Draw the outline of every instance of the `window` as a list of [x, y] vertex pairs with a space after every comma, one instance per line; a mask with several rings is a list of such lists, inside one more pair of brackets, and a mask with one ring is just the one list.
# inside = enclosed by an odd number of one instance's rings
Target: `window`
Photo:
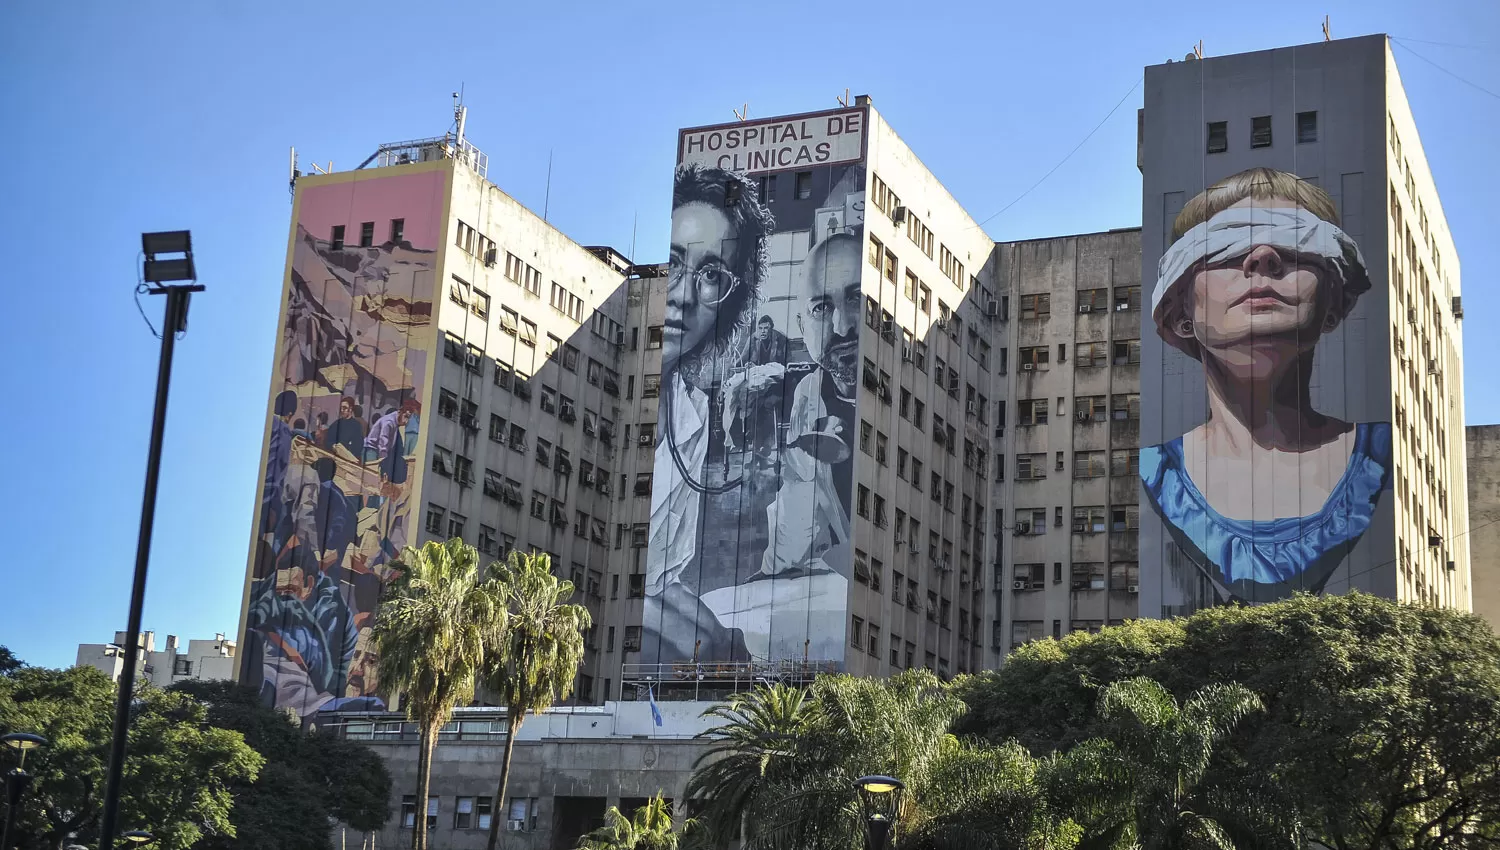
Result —
[[1113, 410], [1112, 418], [1116, 421], [1127, 421], [1134, 422], [1140, 420], [1140, 395], [1135, 393], [1128, 394], [1116, 394], [1111, 397], [1111, 402]]
[[429, 504], [426, 513], [425, 528], [428, 533], [436, 535], [441, 535], [443, 531], [446, 514], [446, 509], [434, 504]]
[[661, 349], [663, 342], [663, 326], [659, 325], [656, 325], [647, 327], [646, 340], [646, 349], [650, 350]]
[[404, 219], [400, 218], [395, 218], [390, 221], [390, 241], [394, 244], [398, 245], [402, 243], [404, 239]]
[[1081, 423], [1094, 422], [1105, 422], [1108, 416], [1107, 405], [1107, 397], [1102, 395], [1075, 397], [1074, 407], [1076, 420]]
[[923, 463], [919, 458], [911, 457], [911, 476], [910, 481], [913, 489], [920, 492], [922, 488]]
[[887, 249], [884, 256], [883, 272], [885, 279], [893, 283], [896, 283], [899, 264], [895, 254]]
[[453, 829], [469, 829], [474, 828], [474, 797], [456, 797]]
[[[1014, 566], [1014, 580], [1018, 585], [1013, 589], [1040, 590], [1045, 588], [1046, 578], [1046, 565], [1042, 563], [1021, 563]], [[1024, 589], [1019, 585], [1025, 585]]]
[[861, 420], [860, 424], [859, 447], [862, 452], [868, 455], [871, 454], [872, 437], [873, 429], [869, 421]]
[[1077, 308], [1079, 313], [1090, 313], [1103, 311], [1107, 309], [1109, 293], [1108, 289], [1102, 288], [1080, 290], [1077, 294]]
[[851, 622], [850, 637], [850, 645], [859, 649], [863, 649], [864, 643], [864, 619], [854, 615]]
[[453, 462], [451, 450], [441, 446], [434, 444], [432, 453], [431, 468], [434, 472], [445, 477], [452, 477], [452, 466]]
[[1023, 399], [1018, 402], [1018, 425], [1034, 425], [1045, 424], [1048, 420], [1048, 399]]
[[1211, 154], [1227, 151], [1227, 122], [1208, 122], [1207, 127], [1207, 133], [1206, 152]]
[[1314, 111], [1296, 113], [1296, 140], [1299, 144], [1304, 143], [1316, 142], [1318, 138], [1318, 126], [1317, 121], [1318, 113]]
[[908, 300], [915, 301], [918, 282], [917, 276], [908, 268], [905, 273], [903, 293]]
[[1046, 459], [1045, 453], [1016, 454], [1016, 480], [1038, 480], [1047, 478], [1047, 472], [1045, 463]]
[[1105, 476], [1106, 463], [1104, 451], [1080, 451], [1074, 453], [1074, 478], [1096, 478]]
[[489, 526], [481, 525], [480, 528], [478, 548], [482, 554], [494, 557], [498, 552], [498, 542], [496, 536], [496, 530]]
[[[642, 393], [641, 397], [644, 399], [659, 397], [661, 378], [660, 374], [648, 374], [643, 376]], [[1138, 349], [1138, 340], [1137, 342], [1137, 351]]]
[[1015, 533], [1022, 535], [1041, 535], [1046, 533], [1047, 523], [1046, 510], [1042, 508], [1023, 508], [1016, 511], [1016, 520]]
[[870, 623], [868, 629], [868, 639], [867, 650], [869, 655], [876, 658], [879, 658], [880, 628], [876, 623]]
[[863, 485], [859, 485], [857, 491], [857, 514], [862, 517], [866, 518], [870, 517], [869, 507], [870, 497], [870, 492], [868, 488]]
[[449, 515], [448, 526], [448, 537], [453, 538], [460, 538], [463, 536], [466, 523], [466, 516], [454, 512]]
[[1118, 286], [1114, 288], [1113, 310], [1120, 311], [1141, 310], [1141, 288], [1138, 284], [1130, 286]]
[[867, 261], [878, 269], [882, 267], [884, 255], [885, 254], [883, 244], [879, 239], [871, 234], [868, 248]]
[[471, 312], [477, 317], [481, 319], [487, 319], [490, 307], [490, 298], [488, 294], [475, 288], [472, 292], [473, 297], [470, 306]]
[[873, 521], [876, 526], [880, 528], [887, 528], [887, 515], [886, 502], [885, 498], [879, 495], [874, 495], [874, 514]]
[[532, 321], [523, 318], [521, 321], [521, 333], [519, 339], [521, 343], [530, 346], [535, 347], [537, 339], [537, 325]]
[[794, 173], [794, 199], [802, 200], [810, 198], [812, 193], [812, 173], [808, 171]]
[[1022, 371], [1045, 370], [1049, 368], [1050, 350], [1045, 344], [1037, 346], [1023, 347], [1018, 349], [1018, 362]]
[[1272, 143], [1272, 125], [1270, 116], [1252, 117], [1251, 126], [1250, 148], [1270, 147]]
[[1092, 343], [1080, 343], [1075, 346], [1075, 368], [1106, 366], [1109, 362], [1109, 343], [1103, 342], [1094, 342]]
[[1112, 508], [1110, 513], [1111, 531], [1118, 533], [1138, 529], [1139, 525], [1139, 518], [1138, 505], [1129, 505]]
[[1073, 525], [1072, 529], [1074, 533], [1099, 533], [1105, 531], [1105, 508], [1101, 506], [1083, 506], [1073, 508]]
[[1020, 318], [1025, 319], [1044, 319], [1050, 316], [1050, 294], [1046, 293], [1020, 295]]
[[[403, 795], [401, 807], [401, 829], [414, 829], [415, 823], [415, 812], [416, 808], [415, 795]], [[427, 820], [427, 829], [431, 831], [436, 830], [439, 801], [438, 796], [430, 796], [428, 799], [426, 816]]]
[[899, 479], [906, 480], [907, 464], [909, 455], [906, 449], [898, 447], [897, 474]]
[[925, 403], [919, 399], [914, 401], [912, 421], [914, 426], [919, 430], [923, 430], [925, 426]]
[[1138, 474], [1139, 468], [1139, 449], [1131, 449], [1112, 450], [1110, 461], [1110, 476], [1115, 477], [1129, 477]]
[[1139, 365], [1141, 344], [1139, 339], [1114, 342], [1113, 347], [1113, 365]]
[[345, 243], [345, 225], [335, 225], [331, 227], [330, 242], [330, 250], [337, 251], [343, 250]]
[[876, 437], [876, 449], [875, 456], [878, 463], [883, 466], [888, 465], [888, 438], [886, 434], [877, 432]]
[[634, 484], [634, 494], [637, 496], [650, 496], [652, 489], [652, 473], [637, 473]]
[[519, 317], [516, 311], [507, 307], [502, 307], [500, 318], [500, 329], [507, 334], [515, 335], [518, 329]]
[[1130, 591], [1139, 586], [1139, 575], [1138, 564], [1134, 562], [1116, 562], [1109, 565], [1109, 576], [1110, 589], [1116, 591]]
[[372, 221], [361, 223], [360, 243], [360, 247], [368, 248], [373, 246], [375, 223]]

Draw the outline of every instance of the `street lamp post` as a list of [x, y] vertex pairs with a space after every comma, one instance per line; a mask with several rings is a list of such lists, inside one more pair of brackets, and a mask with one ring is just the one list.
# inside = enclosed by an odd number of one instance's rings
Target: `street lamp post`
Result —
[[[118, 684], [113, 732], [101, 818], [100, 850], [113, 850], [118, 812], [130, 714], [132, 706], [144, 600], [175, 341], [179, 333], [186, 333], [190, 294], [205, 290], [197, 282], [189, 231], [142, 233], [143, 273], [143, 293], [167, 295], [164, 321], [160, 332], [161, 348], [135, 567], [128, 618], [124, 663]], [[173, 281], [195, 281], [184, 284]]]
[[13, 732], [0, 736], [0, 741], [5, 747], [16, 750], [20, 753], [20, 765], [7, 772], [5, 778], [7, 809], [3, 830], [0, 830], [0, 850], [9, 849], [12, 827], [18, 816], [21, 799], [34, 777], [24, 769], [24, 761], [28, 751], [47, 745], [47, 740], [39, 735], [28, 733]]
[[858, 779], [853, 783], [860, 799], [867, 850], [886, 850], [889, 844], [893, 828], [897, 819], [905, 786], [901, 780], [889, 776], [869, 775]]
[[151, 832], [143, 830], [132, 830], [123, 833], [121, 837], [132, 846], [138, 847], [154, 841], [154, 836]]

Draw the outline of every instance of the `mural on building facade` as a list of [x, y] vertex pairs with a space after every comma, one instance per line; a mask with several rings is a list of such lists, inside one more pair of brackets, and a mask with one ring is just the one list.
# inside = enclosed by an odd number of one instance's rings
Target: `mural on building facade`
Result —
[[[851, 497], [861, 321], [864, 171], [860, 139], [819, 146], [818, 132], [836, 136], [834, 119], [817, 115], [815, 130], [799, 134], [795, 122], [775, 122], [791, 130], [761, 136], [769, 147], [755, 156], [770, 163], [798, 160], [798, 146], [816, 159], [820, 150], [851, 157], [855, 161], [755, 176], [728, 169], [733, 159], [695, 157], [687, 130], [674, 188], [670, 265], [656, 441], [641, 661], [645, 662], [842, 660], [851, 559]], [[861, 112], [839, 118], [837, 130], [862, 132]]]
[[[1355, 358], [1388, 358], [1378, 306], [1385, 287], [1370, 295], [1371, 275], [1355, 237], [1341, 229], [1337, 203], [1316, 182], [1270, 168], [1251, 168], [1217, 182], [1185, 204], [1171, 228], [1170, 245], [1160, 256], [1146, 331], [1160, 337], [1160, 362], [1143, 361], [1143, 368], [1162, 369], [1164, 409], [1187, 398], [1207, 397], [1202, 412], [1184, 411], [1186, 429], [1145, 434], [1139, 463], [1144, 495], [1164, 529], [1163, 613], [1232, 601], [1263, 602], [1301, 591], [1322, 592], [1370, 527], [1393, 475], [1389, 403], [1345, 371]], [[1376, 313], [1368, 332], [1365, 319], [1372, 302]], [[1367, 554], [1361, 563], [1383, 561], [1377, 552]], [[1157, 555], [1143, 550], [1143, 564]]]
[[[432, 301], [444, 173], [431, 172], [309, 187], [300, 194], [284, 320], [279, 338], [269, 423], [270, 434], [253, 537], [241, 680], [258, 687], [267, 703], [308, 715], [321, 709], [381, 708], [370, 629], [384, 582], [391, 577], [393, 559], [410, 539], [423, 388], [433, 338]], [[365, 239], [365, 217], [383, 232]]]

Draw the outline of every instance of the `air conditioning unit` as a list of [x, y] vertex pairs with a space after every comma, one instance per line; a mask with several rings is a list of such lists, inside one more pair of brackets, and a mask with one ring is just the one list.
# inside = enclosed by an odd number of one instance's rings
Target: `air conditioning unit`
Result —
[[894, 539], [894, 542], [897, 547], [901, 546], [905, 542], [903, 537], [899, 534], [897, 534]]
[[909, 543], [909, 554], [914, 555], [920, 555], [920, 546], [915, 542]]
[[1139, 593], [1139, 585], [1127, 585], [1126, 592], [1131, 594], [1135, 594]]
[[948, 572], [952, 571], [952, 566], [950, 561], [945, 558], [938, 562], [938, 569], [943, 572]]
[[999, 303], [994, 300], [989, 300], [986, 304], [985, 311], [985, 315], [990, 318], [997, 318], [999, 315]]
[[471, 351], [467, 351], [465, 357], [465, 363], [466, 367], [472, 370], [478, 369], [480, 361], [480, 356], [477, 352]]
[[892, 220], [893, 224], [899, 224], [904, 223], [907, 217], [908, 211], [907, 207], [903, 205], [897, 205], [892, 212]]
[[907, 363], [913, 362], [913, 358], [912, 353], [908, 350], [903, 350], [902, 357], [902, 361]]
[[1438, 360], [1434, 359], [1428, 359], [1427, 373], [1430, 375], [1434, 375], [1438, 373]]
[[610, 496], [610, 489], [608, 484], [601, 480], [597, 486], [597, 490], [602, 496]]
[[498, 253], [496, 248], [488, 248], [483, 259], [484, 264], [488, 267], [494, 267], [497, 265]]
[[653, 435], [643, 433], [638, 436], [638, 444], [643, 447], [650, 447], [653, 443]]
[[1417, 313], [1415, 308], [1408, 308], [1407, 312], [1408, 322], [1412, 324], [1417, 324]]
[[1020, 591], [1029, 589], [1029, 582], [1020, 580], [1012, 581], [1012, 590]]
[[1088, 529], [1087, 523], [1074, 523], [1072, 526], [1073, 533], [1085, 533]]
[[1020, 367], [1022, 371], [1035, 371], [1035, 363], [1023, 363]]
[[1080, 304], [1078, 307], [1078, 312], [1081, 314], [1087, 314], [1092, 312], [1092, 306], [1089, 304]]
[[1076, 412], [1076, 418], [1081, 422], [1085, 422], [1091, 420], [1091, 415], [1089, 411], [1081, 410]]
[[1031, 533], [1031, 522], [1022, 521], [1017, 523], [1014, 528], [1014, 533], [1017, 535], [1027, 535]]

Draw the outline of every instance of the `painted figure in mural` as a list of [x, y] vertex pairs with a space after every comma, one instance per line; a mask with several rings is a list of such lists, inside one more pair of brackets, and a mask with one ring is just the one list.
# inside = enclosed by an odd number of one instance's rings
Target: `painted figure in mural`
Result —
[[736, 424], [743, 415], [743, 433], [757, 457], [773, 463], [777, 446], [777, 431], [782, 395], [782, 380], [790, 351], [787, 336], [774, 329], [774, 320], [768, 315], [762, 315], [758, 321], [742, 367], [735, 370], [725, 382], [722, 407], [727, 452], [739, 451], [739, 447], [734, 438]]
[[339, 418], [327, 428], [322, 444], [325, 449], [331, 452], [338, 446], [342, 446], [356, 459], [361, 457], [365, 438], [365, 429], [363, 424], [357, 417], [356, 413], [358, 406], [354, 398], [347, 396], [340, 398], [339, 409]]
[[407, 440], [411, 438], [408, 426], [415, 415], [420, 412], [421, 403], [414, 399], [407, 399], [397, 408], [385, 414], [373, 423], [364, 442], [364, 458], [367, 463], [378, 461], [383, 485], [400, 485], [405, 483], [407, 476]]
[[263, 642], [262, 693], [268, 704], [293, 707], [307, 715], [343, 694], [359, 638], [339, 583], [328, 574], [293, 567], [281, 569], [252, 588], [252, 603], [247, 615], [247, 629], [257, 631]]
[[289, 423], [297, 409], [298, 397], [294, 390], [285, 390], [277, 395], [273, 403], [273, 414], [270, 424], [270, 438], [262, 494], [262, 529], [274, 528], [279, 520], [279, 498], [290, 461], [294, 433]]
[[711, 485], [709, 454], [714, 435], [712, 404], [715, 390], [727, 377], [743, 349], [765, 275], [767, 239], [772, 223], [769, 212], [759, 203], [754, 184], [730, 172], [688, 164], [677, 168], [674, 190], [668, 294], [665, 310], [660, 421], [663, 429], [654, 455], [658, 481], [653, 489], [649, 549], [653, 563], [647, 593], [646, 622], [659, 625], [648, 631], [661, 636], [660, 658], [745, 658], [741, 635], [724, 627], [699, 598], [695, 578], [685, 585], [683, 573], [703, 556], [705, 500], [740, 488], [739, 478]]
[[1390, 424], [1385, 422], [1350, 423], [1313, 409], [1310, 386], [1318, 341], [1345, 321], [1370, 283], [1359, 247], [1338, 225], [1336, 206], [1323, 190], [1288, 173], [1258, 167], [1226, 178], [1189, 202], [1176, 219], [1173, 244], [1161, 257], [1151, 310], [1159, 335], [1169, 345], [1202, 363], [1208, 391], [1208, 420], [1172, 441], [1142, 449], [1139, 468], [1146, 495], [1179, 548], [1212, 582], [1220, 598], [1261, 601], [1301, 590], [1319, 592], [1368, 527], [1382, 491], [1390, 485], [1392, 457]]
[[860, 285], [862, 241], [849, 233], [836, 233], [812, 248], [803, 264], [798, 322], [807, 350], [818, 368], [802, 376], [795, 387], [782, 468], [781, 491], [766, 513], [774, 536], [762, 559], [761, 572], [777, 576], [795, 570], [811, 573], [833, 572], [821, 558], [830, 548], [848, 541], [852, 477], [852, 441], [859, 362], [859, 332], [864, 301]]

